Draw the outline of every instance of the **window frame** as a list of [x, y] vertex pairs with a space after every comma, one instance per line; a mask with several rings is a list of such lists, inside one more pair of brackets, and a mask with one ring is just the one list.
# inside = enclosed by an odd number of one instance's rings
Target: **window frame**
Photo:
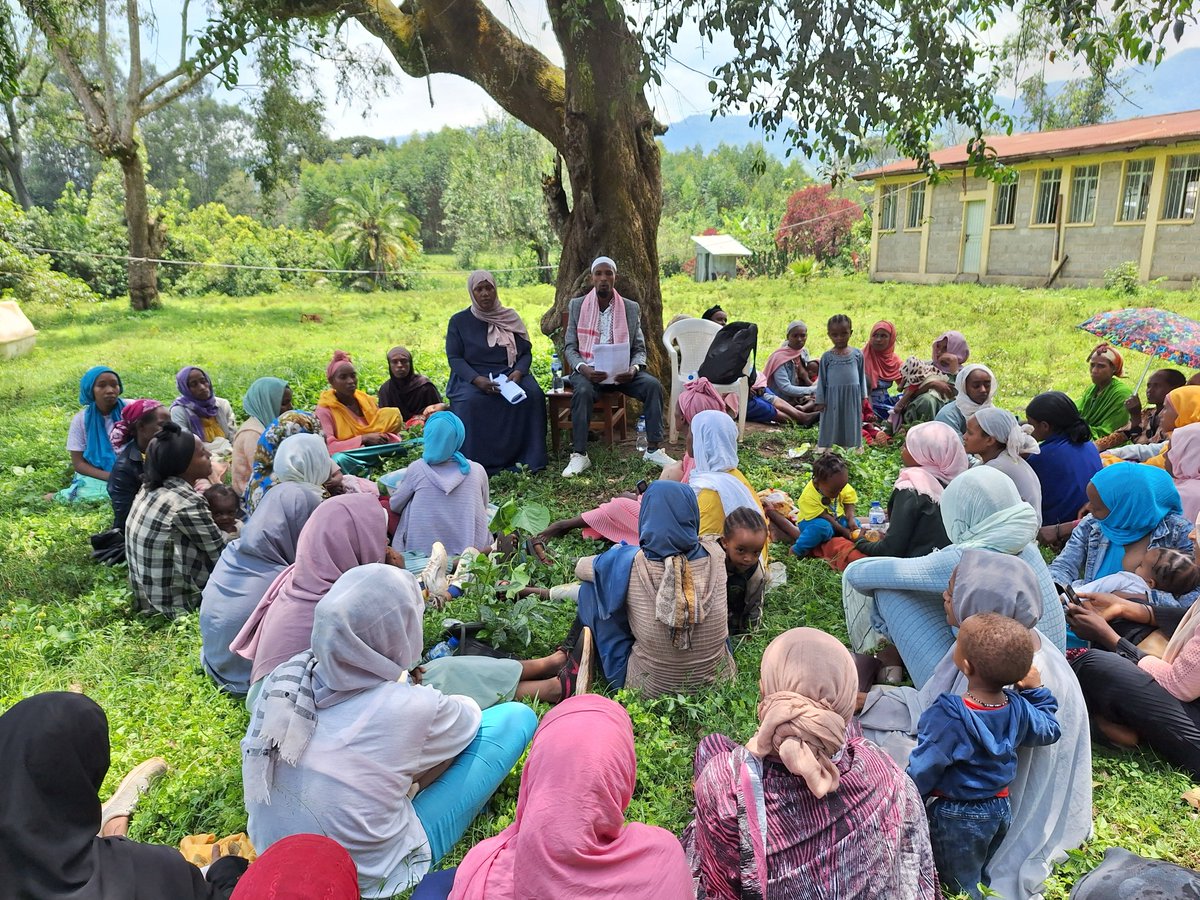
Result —
[[[1016, 228], [1016, 212], [1019, 186], [1020, 182], [1020, 172], [1010, 181], [996, 184], [996, 191], [994, 201], [992, 228]], [[1011, 198], [1007, 209], [1009, 221], [1003, 222], [997, 221], [1000, 213], [1004, 206], [1003, 202], [1004, 192], [1011, 190]]]
[[[1195, 153], [1175, 154], [1167, 157], [1167, 165], [1165, 175], [1166, 181], [1164, 187], [1162, 203], [1159, 220], [1161, 222], [1179, 224], [1190, 224], [1195, 222], [1198, 208], [1200, 210], [1200, 152]], [[1191, 164], [1184, 167], [1182, 172], [1186, 173], [1189, 169], [1194, 171], [1194, 178], [1190, 183], [1192, 187], [1191, 194], [1192, 211], [1190, 216], [1169, 216], [1166, 210], [1171, 198], [1171, 181], [1173, 163], [1177, 160], [1193, 160]], [[1180, 198], [1181, 202], [1186, 205], [1187, 201], [1189, 182], [1185, 181]]]
[[[1081, 165], [1072, 165], [1070, 171], [1070, 184], [1067, 196], [1067, 218], [1063, 225], [1068, 226], [1090, 226], [1095, 224], [1102, 167], [1100, 163], [1093, 163]], [[1076, 219], [1075, 212], [1078, 186], [1077, 181], [1081, 174], [1089, 171], [1094, 169], [1094, 177], [1090, 173], [1081, 175], [1088, 182], [1092, 182], [1090, 215], [1084, 218]]]
[[1055, 196], [1061, 194], [1062, 188], [1062, 180], [1063, 166], [1048, 166], [1037, 169], [1037, 175], [1030, 218], [1030, 228], [1056, 228], [1058, 224], [1057, 218], [1044, 222], [1038, 222], [1038, 216], [1045, 174], [1051, 172], [1057, 172]]
[[[893, 234], [896, 230], [898, 196], [899, 184], [885, 184], [880, 186], [880, 205], [879, 228], [880, 233], [888, 232]], [[890, 225], [886, 223], [890, 211]]]
[[[1120, 192], [1118, 198], [1115, 223], [1121, 225], [1143, 225], [1148, 221], [1150, 206], [1152, 199], [1153, 180], [1157, 165], [1157, 159], [1151, 156], [1133, 159], [1128, 159], [1123, 162]], [[1144, 198], [1145, 207], [1140, 218], [1124, 218], [1130, 183], [1130, 168], [1135, 165], [1142, 166], [1149, 164], [1149, 170], [1136, 173], [1142, 179], [1139, 194], [1139, 208]]]
[[[915, 182], [910, 182], [907, 186], [905, 225], [904, 231], [919, 231], [923, 228], [926, 217], [925, 208], [927, 201], [927, 181], [923, 179]], [[918, 209], [914, 205], [914, 200], [918, 195], [919, 187], [920, 205]], [[914, 208], [917, 213], [917, 222], [913, 223], [913, 214]]]

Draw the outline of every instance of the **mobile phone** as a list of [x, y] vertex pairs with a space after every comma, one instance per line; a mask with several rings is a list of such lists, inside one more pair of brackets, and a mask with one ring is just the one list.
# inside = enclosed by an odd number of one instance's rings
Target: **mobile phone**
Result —
[[642, 479], [637, 483], [636, 487], [636, 491], [638, 495], [643, 495], [648, 488], [648, 480]]
[[1060, 595], [1064, 596], [1068, 602], [1075, 605], [1082, 606], [1083, 604], [1070, 584], [1056, 585]]

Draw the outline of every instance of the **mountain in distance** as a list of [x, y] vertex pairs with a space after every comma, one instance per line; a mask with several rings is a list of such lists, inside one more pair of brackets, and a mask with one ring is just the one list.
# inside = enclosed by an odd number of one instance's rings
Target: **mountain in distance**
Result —
[[[1116, 120], [1188, 110], [1200, 107], [1200, 100], [1192, 93], [1196, 77], [1200, 70], [1200, 48], [1182, 51], [1169, 57], [1156, 69], [1148, 65], [1128, 68], [1123, 94], [1115, 99], [1112, 119]], [[768, 138], [762, 130], [751, 125], [749, 116], [719, 117], [710, 121], [707, 114], [696, 114], [670, 124], [666, 133], [660, 138], [666, 150], [676, 152], [699, 146], [706, 154], [722, 144], [737, 146], [761, 144], [767, 153], [784, 160], [789, 142], [780, 134]], [[1020, 125], [1025, 105], [1015, 98], [999, 96], [997, 102], [1003, 110], [1014, 118], [1014, 132], [1031, 130]], [[1049, 82], [1048, 89], [1053, 94], [1062, 89], [1066, 81]], [[798, 150], [793, 150], [792, 157], [808, 162]]]

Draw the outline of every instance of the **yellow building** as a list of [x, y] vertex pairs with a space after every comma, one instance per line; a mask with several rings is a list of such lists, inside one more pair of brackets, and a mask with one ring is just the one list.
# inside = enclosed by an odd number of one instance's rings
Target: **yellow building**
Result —
[[966, 144], [932, 153], [944, 177], [935, 184], [926, 180], [914, 160], [904, 160], [855, 175], [857, 181], [875, 181], [870, 278], [925, 283], [973, 281], [1031, 286], [1097, 284], [1106, 270], [1128, 260], [1136, 264], [1142, 280], [1160, 279], [1166, 287], [1189, 287], [1200, 275], [1200, 226], [1195, 225], [1200, 189], [1200, 110], [1060, 130], [988, 138], [989, 148], [1017, 177], [1001, 183], [968, 174]]

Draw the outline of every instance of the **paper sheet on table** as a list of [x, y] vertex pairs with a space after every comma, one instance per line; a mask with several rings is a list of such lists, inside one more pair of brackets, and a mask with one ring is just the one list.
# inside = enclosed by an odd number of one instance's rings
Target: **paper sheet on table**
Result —
[[595, 344], [593, 348], [593, 365], [595, 370], [605, 372], [609, 376], [601, 383], [606, 384], [614, 384], [616, 375], [626, 372], [630, 367], [630, 350], [629, 341], [611, 344]]
[[527, 395], [523, 388], [520, 387], [519, 383], [509, 380], [505, 374], [502, 373], [497, 376], [491, 376], [492, 381], [500, 386], [500, 392], [503, 398], [513, 405], [520, 403], [527, 399]]

